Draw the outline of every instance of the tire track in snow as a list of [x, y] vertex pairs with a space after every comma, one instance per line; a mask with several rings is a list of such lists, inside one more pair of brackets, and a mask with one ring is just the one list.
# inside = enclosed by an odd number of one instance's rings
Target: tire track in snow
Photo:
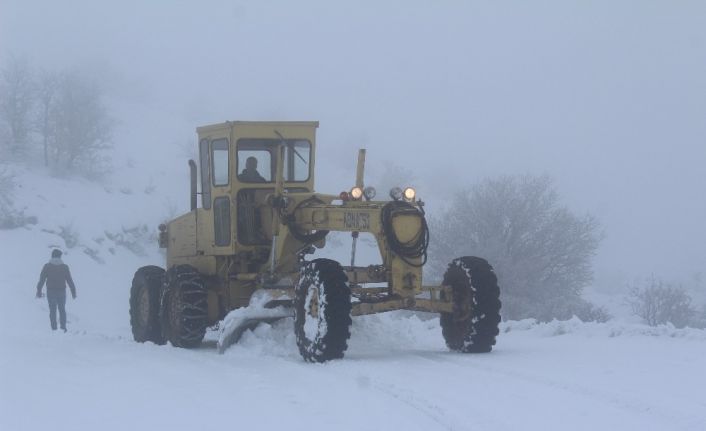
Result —
[[[613, 407], [623, 411], [642, 416], [646, 414], [659, 417], [662, 422], [672, 428], [676, 422], [682, 422], [685, 428], [699, 430], [706, 429], [706, 418], [697, 416], [685, 418], [683, 412], [677, 412], [663, 406], [636, 399], [629, 399], [625, 396], [614, 392], [593, 388], [574, 383], [568, 383], [541, 376], [520, 372], [515, 369], [506, 369], [477, 362], [461, 363], [454, 357], [454, 353], [417, 352], [414, 356], [435, 363], [440, 363], [469, 371], [469, 366], [476, 370], [482, 370], [489, 373], [509, 378], [514, 381], [520, 380], [531, 384], [562, 391]], [[654, 429], [664, 429], [658, 426]]]
[[427, 404], [419, 397], [406, 390], [407, 394], [403, 394], [401, 390], [393, 385], [386, 385], [378, 383], [373, 386], [378, 392], [384, 394], [400, 403], [404, 404], [412, 408], [417, 412], [422, 414], [436, 423], [443, 429], [453, 431], [455, 428], [443, 419], [445, 416], [443, 410], [439, 407], [435, 405], [431, 405]]
[[[448, 413], [444, 408], [439, 405], [439, 400], [431, 400], [429, 395], [423, 395], [412, 389], [406, 388], [402, 388], [394, 384], [389, 384], [379, 383], [372, 386], [379, 392], [386, 395], [400, 403], [407, 405], [430, 419], [439, 425], [441, 429], [454, 431], [471, 429], [470, 424], [459, 424], [458, 420], [452, 420], [452, 416], [457, 416]], [[473, 426], [479, 429], [511, 430], [513, 428], [510, 424], [500, 420], [495, 416], [490, 416], [486, 412], [473, 408]]]

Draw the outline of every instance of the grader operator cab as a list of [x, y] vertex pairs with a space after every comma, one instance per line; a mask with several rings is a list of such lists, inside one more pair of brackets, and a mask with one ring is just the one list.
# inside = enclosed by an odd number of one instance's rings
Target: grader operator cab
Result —
[[[425, 286], [422, 280], [429, 236], [422, 203], [412, 188], [394, 188], [387, 200], [375, 200], [375, 189], [364, 185], [365, 150], [359, 151], [356, 180], [350, 191], [328, 195], [314, 191], [314, 172], [317, 122], [233, 122], [198, 127], [199, 167], [191, 159], [191, 211], [160, 227], [159, 244], [166, 249], [166, 269], [150, 265], [136, 270], [130, 294], [130, 318], [134, 340], [190, 348], [200, 345], [208, 328], [217, 325], [220, 329], [219, 352], [238, 340], [243, 331], [260, 323], [293, 316], [297, 345], [304, 360], [318, 362], [344, 357], [353, 316], [405, 309], [440, 313], [441, 330], [449, 349], [464, 352], [489, 352], [495, 343], [500, 317], [499, 287], [491, 266], [479, 257], [461, 257], [450, 262], [441, 286]], [[324, 247], [327, 234], [332, 231], [352, 233], [351, 265], [327, 259], [306, 259], [315, 249]], [[357, 237], [362, 231], [374, 235], [380, 252], [379, 265], [355, 266]], [[201, 183], [201, 207], [198, 207], [197, 182]]]

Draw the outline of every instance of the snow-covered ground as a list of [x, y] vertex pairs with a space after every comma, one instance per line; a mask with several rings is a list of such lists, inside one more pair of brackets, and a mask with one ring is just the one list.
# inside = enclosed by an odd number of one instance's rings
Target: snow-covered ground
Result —
[[[449, 352], [444, 345], [437, 318], [425, 319], [402, 312], [355, 318], [346, 359], [320, 364], [305, 363], [297, 353], [291, 319], [257, 327], [223, 355], [216, 354], [216, 333], [209, 333], [203, 348], [188, 350], [132, 342], [128, 314], [129, 283], [137, 266], [162, 263], [162, 256], [149, 242], [140, 243], [145, 253], [140, 257], [116, 240], [114, 233], [145, 222], [152, 229], [163, 215], [164, 205], [155, 195], [134, 186], [129, 194], [86, 183], [20, 173], [24, 186], [18, 193], [18, 201], [40, 220], [36, 226], [0, 232], [0, 288], [3, 294], [0, 311], [0, 430], [155, 430], [238, 429], [439, 430], [706, 430], [705, 372], [706, 332], [692, 329], [650, 328], [622, 318], [601, 325], [573, 321], [538, 324], [532, 321], [504, 322], [496, 349], [488, 355], [466, 355]], [[52, 245], [64, 248], [78, 288], [78, 299], [68, 301], [69, 333], [50, 332], [46, 299], [34, 299], [34, 286]], [[77, 245], [69, 249], [55, 232], [69, 221], [78, 234]]]

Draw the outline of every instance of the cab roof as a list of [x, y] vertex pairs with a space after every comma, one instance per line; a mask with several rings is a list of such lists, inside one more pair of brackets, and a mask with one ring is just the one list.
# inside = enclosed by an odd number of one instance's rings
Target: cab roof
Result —
[[225, 121], [227, 122], [218, 123], [197, 127], [197, 133], [202, 134], [202, 133], [240, 125], [255, 126], [300, 126], [318, 128], [320, 122], [316, 121]]

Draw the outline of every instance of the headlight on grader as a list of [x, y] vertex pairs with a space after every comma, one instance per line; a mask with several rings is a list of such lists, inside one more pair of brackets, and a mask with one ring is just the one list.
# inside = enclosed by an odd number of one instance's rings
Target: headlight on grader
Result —
[[362, 198], [363, 194], [363, 189], [360, 187], [356, 186], [351, 189], [350, 194], [351, 198], [355, 200], [359, 200]]
[[394, 200], [396, 201], [401, 199], [403, 194], [403, 192], [401, 188], [399, 187], [395, 187], [390, 190], [390, 197]]
[[403, 194], [406, 201], [413, 202], [416, 196], [416, 192], [414, 188], [410, 187], [408, 187], [404, 190]]
[[376, 190], [374, 187], [370, 186], [369, 186], [365, 188], [363, 192], [364, 195], [367, 200], [372, 200], [376, 195]]

